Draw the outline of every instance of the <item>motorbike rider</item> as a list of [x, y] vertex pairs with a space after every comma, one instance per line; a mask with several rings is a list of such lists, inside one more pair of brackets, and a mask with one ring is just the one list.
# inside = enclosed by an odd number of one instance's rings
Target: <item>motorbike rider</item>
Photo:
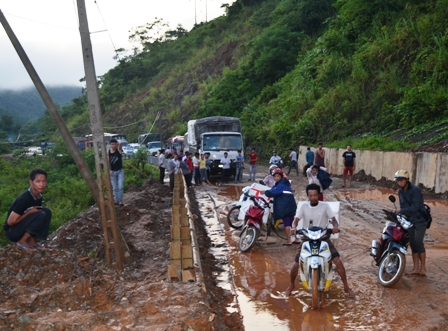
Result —
[[271, 188], [274, 187], [275, 183], [275, 181], [272, 175], [272, 170], [280, 168], [276, 165], [271, 165], [269, 168], [269, 173], [264, 179], [259, 182], [261, 184], [267, 186]]
[[406, 170], [398, 170], [395, 174], [394, 179], [400, 188], [398, 192], [400, 203], [400, 209], [395, 212], [398, 214], [403, 214], [414, 225], [408, 229], [411, 249], [412, 251], [413, 269], [405, 274], [412, 275], [426, 275], [426, 253], [424, 245], [424, 238], [427, 226], [426, 220], [423, 218], [424, 202], [421, 190], [415, 185], [409, 181], [409, 172]]
[[277, 155], [276, 151], [273, 151], [272, 157], [270, 159], [269, 164], [271, 165], [275, 165], [279, 167], [279, 168], [282, 167], [283, 162], [280, 156]]
[[[333, 228], [332, 230], [333, 234], [340, 232], [336, 218], [329, 204], [325, 202], [319, 201], [320, 186], [316, 184], [310, 184], [306, 187], [306, 191], [309, 201], [303, 204], [300, 209], [297, 209], [292, 227], [292, 234], [296, 234], [296, 228], [300, 219], [303, 219], [303, 228], [308, 228], [312, 219], [312, 226], [316, 226], [326, 228], [328, 220], [332, 219]], [[332, 255], [332, 260], [336, 266], [339, 274], [344, 285], [344, 290], [350, 297], [354, 297], [355, 293], [348, 285], [345, 268], [340, 258], [340, 255], [329, 238], [325, 241], [328, 243], [330, 251]], [[302, 244], [300, 244], [295, 260], [290, 272], [290, 284], [285, 293], [289, 297], [295, 286], [295, 281], [298, 274], [299, 268], [300, 253]]]
[[273, 216], [275, 221], [282, 218], [285, 229], [287, 240], [288, 241], [282, 245], [288, 246], [292, 246], [291, 237], [291, 226], [294, 218], [294, 214], [297, 206], [291, 187], [289, 180], [283, 176], [283, 172], [280, 168], [276, 168], [272, 170], [272, 175], [275, 181], [274, 187], [270, 190], [264, 191], [260, 191], [261, 194], [264, 194], [268, 197], [274, 197], [273, 212]]

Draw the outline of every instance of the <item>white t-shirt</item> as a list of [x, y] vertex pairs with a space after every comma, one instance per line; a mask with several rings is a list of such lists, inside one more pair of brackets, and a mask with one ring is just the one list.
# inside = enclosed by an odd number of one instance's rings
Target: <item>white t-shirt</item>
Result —
[[223, 164], [223, 169], [230, 169], [230, 165], [231, 161], [227, 156], [227, 158], [223, 157], [220, 161], [221, 164]]
[[291, 159], [291, 161], [297, 161], [297, 153], [295, 151], [291, 151], [290, 155], [289, 155]]
[[199, 167], [199, 162], [198, 158], [195, 157], [197, 156], [193, 156], [192, 160], [193, 166], [194, 167]]
[[335, 215], [330, 206], [330, 205], [325, 202], [319, 201], [317, 206], [311, 206], [309, 202], [302, 204], [296, 211], [295, 217], [303, 220], [303, 228], [309, 228], [311, 219], [313, 221], [312, 226], [316, 226], [326, 228], [328, 224], [328, 220], [335, 216]]
[[165, 156], [164, 154], [160, 154], [158, 158], [158, 162], [159, 166], [164, 167], [165, 160]]

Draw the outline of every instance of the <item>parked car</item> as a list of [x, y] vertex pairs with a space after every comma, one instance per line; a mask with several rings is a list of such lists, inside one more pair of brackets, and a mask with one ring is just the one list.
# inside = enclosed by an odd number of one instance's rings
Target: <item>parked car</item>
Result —
[[134, 153], [134, 149], [130, 146], [128, 145], [122, 147], [124, 156], [130, 158], [128, 157], [132, 157]]
[[158, 141], [147, 142], [147, 148], [150, 154], [151, 155], [156, 156], [159, 151], [161, 148], [161, 143], [162, 142]]
[[38, 155], [42, 155], [42, 148], [40, 147], [28, 147], [27, 150], [26, 155], [31, 156], [35, 155], [33, 156], [40, 154]]

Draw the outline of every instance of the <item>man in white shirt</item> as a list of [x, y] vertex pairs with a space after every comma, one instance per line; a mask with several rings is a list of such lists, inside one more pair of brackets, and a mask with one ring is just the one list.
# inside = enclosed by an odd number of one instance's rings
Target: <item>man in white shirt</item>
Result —
[[[338, 223], [331, 208], [327, 203], [319, 201], [320, 188], [321, 187], [315, 184], [311, 184], [306, 187], [306, 191], [309, 201], [308, 203], [304, 203], [301, 207], [297, 209], [291, 230], [294, 235], [296, 232], [297, 225], [300, 219], [303, 219], [303, 228], [307, 228], [311, 226], [316, 226], [326, 228], [329, 219], [332, 219], [333, 229], [334, 234], [339, 232]], [[336, 266], [339, 274], [344, 285], [344, 290], [350, 297], [354, 297], [355, 293], [348, 285], [345, 268], [340, 259], [340, 256], [330, 239], [327, 240], [332, 257], [332, 261]], [[290, 284], [285, 293], [289, 297], [295, 286], [295, 281], [298, 274], [299, 268], [300, 253], [302, 244], [300, 244], [295, 260], [290, 272]]]
[[159, 180], [163, 186], [164, 183], [165, 171], [165, 154], [163, 149], [160, 149], [158, 158], [159, 176]]
[[222, 171], [222, 183], [227, 183], [228, 181], [228, 180], [230, 169], [231, 160], [228, 158], [228, 154], [226, 151], [223, 158], [221, 158], [220, 162], [223, 166]]

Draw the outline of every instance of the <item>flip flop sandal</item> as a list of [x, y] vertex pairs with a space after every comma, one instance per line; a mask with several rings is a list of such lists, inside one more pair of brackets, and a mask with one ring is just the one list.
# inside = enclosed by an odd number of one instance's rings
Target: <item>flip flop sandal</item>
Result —
[[26, 245], [22, 245], [17, 243], [14, 243], [14, 247], [15, 246], [20, 249], [23, 250], [34, 250], [34, 247]]

